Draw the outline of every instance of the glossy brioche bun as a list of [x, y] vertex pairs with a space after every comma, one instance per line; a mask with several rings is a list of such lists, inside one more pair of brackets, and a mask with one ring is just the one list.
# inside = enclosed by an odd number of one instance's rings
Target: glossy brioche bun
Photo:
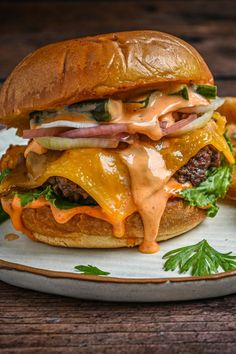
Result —
[[[143, 227], [141, 219], [138, 213], [136, 213], [127, 218], [125, 224], [126, 232], [124, 237], [120, 238], [113, 236], [112, 225], [107, 222], [82, 214], [76, 215], [68, 222], [64, 224], [58, 224], [53, 217], [49, 207], [44, 207], [37, 209], [24, 209], [22, 215], [22, 219], [24, 226], [32, 232], [36, 240], [48, 244], [55, 246], [87, 248], [108, 248], [131, 247], [141, 244], [143, 237]], [[179, 198], [172, 199], [174, 200], [169, 200], [161, 221], [158, 237], [156, 241], [163, 241], [188, 231], [195, 227], [205, 219], [206, 213], [204, 210], [194, 207], [189, 206]]]
[[25, 128], [29, 127], [28, 113], [35, 110], [44, 110], [57, 108], [77, 102], [92, 99], [99, 99], [131, 91], [138, 92], [159, 87], [165, 83], [173, 82], [184, 83], [213, 83], [212, 75], [203, 59], [195, 49], [180, 39], [168, 34], [154, 31], [134, 31], [130, 32], [114, 33], [65, 41], [45, 46], [28, 55], [14, 70], [3, 85], [0, 94], [0, 122], [12, 127]]

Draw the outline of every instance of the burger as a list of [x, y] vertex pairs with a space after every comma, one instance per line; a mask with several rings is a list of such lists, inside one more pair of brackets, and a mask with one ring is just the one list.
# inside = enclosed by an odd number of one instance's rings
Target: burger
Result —
[[111, 248], [139, 246], [140, 252], [155, 253], [159, 247], [157, 242], [179, 235], [193, 228], [205, 219], [207, 215], [214, 216], [218, 211], [217, 199], [224, 196], [230, 184], [234, 160], [228, 139], [225, 135], [225, 118], [215, 111], [224, 101], [218, 97], [211, 72], [199, 53], [187, 43], [171, 35], [154, 31], [131, 31], [70, 40], [45, 46], [28, 55], [13, 71], [3, 85], [0, 92], [0, 123], [16, 128], [18, 134], [26, 139], [26, 146], [10, 146], [1, 161], [0, 193], [2, 208], [10, 217], [14, 227], [34, 240], [56, 246], [87, 248]]

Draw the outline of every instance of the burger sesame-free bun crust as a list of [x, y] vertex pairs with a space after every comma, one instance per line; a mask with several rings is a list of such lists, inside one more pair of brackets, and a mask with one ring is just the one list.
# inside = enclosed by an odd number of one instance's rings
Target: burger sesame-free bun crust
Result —
[[[22, 219], [24, 226], [32, 232], [36, 240], [48, 244], [55, 246], [86, 248], [108, 248], [131, 247], [141, 244], [143, 237], [143, 227], [141, 219], [138, 213], [136, 213], [127, 218], [125, 225], [126, 231], [124, 237], [120, 238], [113, 236], [112, 225], [107, 222], [83, 214], [79, 214], [74, 217], [68, 222], [64, 224], [58, 224], [53, 217], [49, 207], [45, 207], [37, 209], [24, 209], [22, 215]], [[205, 219], [206, 213], [204, 210], [194, 207], [188, 205], [180, 199], [175, 199], [168, 201], [165, 211], [162, 217], [157, 241], [163, 241], [188, 231], [196, 226]]]
[[0, 121], [11, 127], [24, 128], [29, 127], [28, 113], [35, 110], [44, 110], [57, 108], [77, 102], [92, 99], [97, 99], [119, 94], [130, 91], [137, 91], [159, 87], [167, 82], [192, 83], [213, 83], [213, 78], [205, 62], [196, 50], [184, 41], [168, 34], [154, 31], [134, 31], [132, 32], [114, 33], [70, 40], [48, 45], [37, 50], [28, 56], [16, 67], [3, 85], [0, 94]]

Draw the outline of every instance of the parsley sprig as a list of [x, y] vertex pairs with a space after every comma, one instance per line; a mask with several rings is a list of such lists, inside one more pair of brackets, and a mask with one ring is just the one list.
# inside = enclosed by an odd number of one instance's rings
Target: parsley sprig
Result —
[[110, 274], [111, 273], [102, 270], [95, 266], [89, 265], [79, 265], [74, 267], [77, 272], [78, 270], [81, 274], [88, 275], [103, 275], [105, 276]]
[[221, 253], [209, 245], [209, 243], [204, 239], [196, 244], [184, 247], [179, 248], [166, 253], [162, 258], [167, 259], [163, 267], [165, 271], [174, 270], [178, 269], [179, 273], [187, 273], [189, 270], [192, 276], [205, 276], [217, 273], [220, 267], [223, 271], [228, 271], [236, 269], [236, 255], [232, 255], [232, 252], [225, 253]]

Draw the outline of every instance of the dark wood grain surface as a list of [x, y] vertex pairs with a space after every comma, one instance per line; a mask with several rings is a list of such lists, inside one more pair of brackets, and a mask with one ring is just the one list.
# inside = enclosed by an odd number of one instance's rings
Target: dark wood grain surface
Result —
[[25, 290], [16, 289], [2, 283], [0, 302], [0, 339], [1, 347], [7, 353], [68, 353], [149, 353], [165, 354], [190, 353], [207, 353], [211, 354], [220, 353], [224, 354], [235, 353], [236, 315], [236, 302], [234, 296], [228, 296], [220, 299], [175, 303], [149, 304], [126, 304], [84, 301], [47, 295]]
[[[119, 353], [149, 353], [166, 354], [209, 353], [236, 354], [236, 297], [232, 295], [223, 298], [191, 302], [152, 304], [128, 304], [93, 302], [72, 299], [48, 295], [15, 288], [0, 282], [0, 353], [7, 353]], [[220, 95], [236, 95], [236, 63], [235, 59], [236, 49], [236, 0], [204, 0], [186, 1], [182, 0], [162, 1], [138, 0], [114, 1], [83, 1], [0, 1], [0, 78], [2, 82], [19, 60], [39, 46], [55, 41], [86, 35], [107, 32], [137, 29], [156, 29], [177, 35], [193, 44], [202, 54], [215, 75]]]

